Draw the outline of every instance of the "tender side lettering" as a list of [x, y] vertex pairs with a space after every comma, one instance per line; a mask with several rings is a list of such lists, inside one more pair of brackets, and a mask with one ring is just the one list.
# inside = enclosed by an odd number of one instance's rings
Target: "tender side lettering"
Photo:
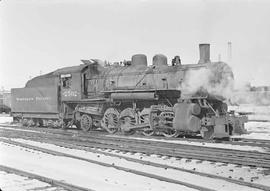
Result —
[[28, 101], [46, 101], [51, 100], [51, 97], [19, 97], [15, 99], [17, 100], [15, 101], [25, 101], [23, 102]]

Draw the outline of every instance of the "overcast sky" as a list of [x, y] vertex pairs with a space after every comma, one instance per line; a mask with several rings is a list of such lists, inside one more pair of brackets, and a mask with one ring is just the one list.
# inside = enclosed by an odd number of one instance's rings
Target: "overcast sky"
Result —
[[148, 57], [148, 64], [151, 64], [151, 60], [154, 54], [159, 53], [165, 54], [170, 61], [174, 55], [180, 55], [183, 63], [188, 64], [198, 63], [199, 58], [198, 43], [211, 43], [211, 61], [217, 61], [220, 53], [222, 60], [227, 61], [227, 42], [232, 41], [232, 60], [230, 64], [233, 69], [237, 82], [249, 81], [254, 85], [270, 85], [270, 1], [217, 1], [197, 0], [175, 1], [165, 0], [161, 1], [147, 0], [122, 1], [104, 0], [87, 1], [79, 0], [1, 0], [0, 5], [0, 86], [6, 89], [14, 87], [23, 87], [30, 76], [34, 76], [47, 73], [61, 67], [81, 64], [80, 59], [98, 58], [104, 60], [115, 61], [128, 60], [134, 53], [145, 53]]

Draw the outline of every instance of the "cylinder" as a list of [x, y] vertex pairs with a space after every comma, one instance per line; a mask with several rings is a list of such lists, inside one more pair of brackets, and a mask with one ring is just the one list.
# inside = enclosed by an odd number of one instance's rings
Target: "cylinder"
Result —
[[156, 66], [167, 66], [168, 65], [167, 62], [167, 57], [166, 56], [161, 54], [158, 54], [154, 56], [153, 59], [153, 65]]
[[197, 63], [199, 64], [203, 64], [212, 62], [210, 60], [210, 44], [199, 44], [200, 58], [199, 62]]
[[134, 66], [147, 66], [147, 59], [146, 55], [142, 54], [135, 54], [137, 55], [133, 55], [131, 61], [131, 65]]

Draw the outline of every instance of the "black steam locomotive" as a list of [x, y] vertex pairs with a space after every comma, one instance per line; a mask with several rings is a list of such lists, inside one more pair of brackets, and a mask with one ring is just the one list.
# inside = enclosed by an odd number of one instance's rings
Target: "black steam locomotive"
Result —
[[83, 64], [77, 66], [62, 68], [47, 74], [35, 77], [27, 82], [25, 87], [12, 89], [12, 117], [27, 126], [45, 126], [66, 128], [74, 125], [84, 131], [100, 128], [104, 129], [110, 133], [121, 131], [127, 134], [138, 132], [148, 136], [155, 134], [161, 134], [168, 137], [174, 137], [180, 134], [201, 134], [205, 139], [227, 137], [235, 133], [243, 133], [245, 118], [228, 113], [223, 93], [226, 90], [230, 89], [233, 81], [233, 74], [230, 68], [225, 62], [210, 62], [210, 44], [200, 44], [200, 59], [198, 64], [182, 65], [179, 55], [174, 58], [171, 65], [168, 65], [166, 56], [160, 54], [154, 56], [152, 65], [148, 66], [146, 56], [141, 54], [133, 55], [131, 61], [109, 64], [94, 59], [82, 60]]

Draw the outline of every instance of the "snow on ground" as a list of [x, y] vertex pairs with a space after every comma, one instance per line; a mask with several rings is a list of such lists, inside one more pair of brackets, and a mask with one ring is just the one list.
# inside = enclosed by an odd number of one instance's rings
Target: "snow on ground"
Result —
[[34, 179], [30, 179], [26, 177], [18, 175], [12, 173], [8, 173], [3, 171], [0, 171], [0, 188], [4, 191], [28, 191], [32, 190], [53, 191], [65, 191], [65, 189], [57, 187], [51, 186], [50, 184]]
[[88, 162], [70, 158], [52, 155], [30, 149], [23, 148], [18, 146], [11, 145], [1, 142], [0, 145], [0, 150], [1, 156], [0, 161], [1, 165], [9, 166], [21, 170], [37, 174], [54, 179], [87, 188], [96, 190], [109, 191], [116, 190], [118, 191], [135, 190], [195, 190], [190, 188], [172, 183], [164, 182], [151, 178], [145, 177], [115, 169], [115, 168], [106, 167]]
[[[102, 154], [96, 153], [80, 150], [65, 148], [50, 144], [37, 142], [28, 140], [20, 139], [12, 139], [12, 140], [21, 142], [48, 149], [72, 155], [77, 156], [88, 159], [97, 160], [104, 163], [109, 164], [114, 163], [115, 166], [120, 166], [143, 172], [154, 174], [168, 178], [174, 179], [192, 184], [199, 186], [207, 186], [209, 188], [216, 190], [246, 190], [247, 188], [239, 185], [228, 182], [223, 180], [206, 177], [197, 175], [192, 173], [184, 172], [172, 169], [165, 169], [137, 163], [129, 161], [119, 157], [115, 157], [109, 156]], [[117, 177], [118, 175], [114, 173], [113, 177]], [[151, 188], [155, 191], [157, 189]], [[142, 158], [139, 159], [142, 160]], [[195, 165], [194, 164], [193, 169]], [[144, 180], [145, 181], [148, 179]]]
[[0, 123], [4, 124], [11, 123], [13, 120], [13, 118], [8, 115], [5, 115], [1, 114], [0, 117]]
[[[17, 130], [11, 127], [6, 127], [0, 126], [0, 129], [15, 130]], [[20, 129], [20, 131], [29, 132], [38, 132], [40, 131], [36, 131], [27, 129]]]
[[[126, 156], [143, 160], [167, 165], [184, 169], [189, 170], [215, 175], [238, 180], [242, 180], [248, 182], [252, 182], [260, 184], [267, 186], [270, 186], [270, 173], [269, 169], [261, 168], [254, 168], [246, 166], [243, 167], [238, 165], [233, 164], [229, 164], [218, 162], [203, 161], [194, 159], [188, 159], [186, 158], [178, 159], [174, 157], [161, 157], [158, 155], [151, 155], [151, 156], [129, 153], [122, 153], [118, 151], [110, 151], [109, 153], [116, 154], [120, 156]], [[102, 149], [96, 149], [102, 151]], [[104, 151], [107, 152], [109, 151]]]

